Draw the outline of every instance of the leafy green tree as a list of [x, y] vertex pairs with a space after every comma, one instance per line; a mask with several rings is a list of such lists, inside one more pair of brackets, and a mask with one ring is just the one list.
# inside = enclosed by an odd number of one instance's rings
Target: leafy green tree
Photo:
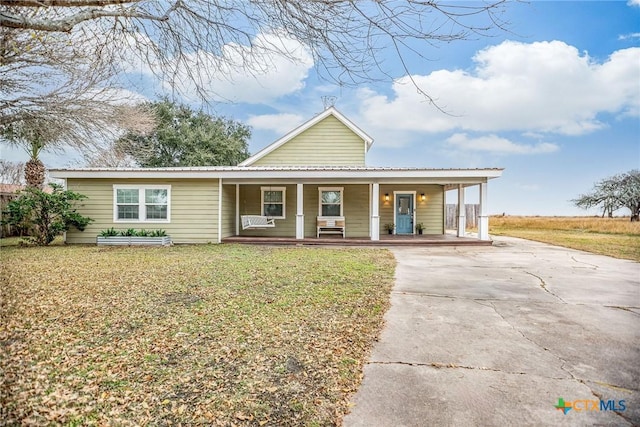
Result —
[[73, 227], [83, 231], [92, 220], [79, 214], [75, 207], [75, 203], [86, 198], [84, 195], [63, 189], [60, 185], [50, 184], [53, 190], [50, 194], [35, 187], [27, 187], [17, 198], [10, 202], [2, 213], [3, 217], [2, 223], [11, 225], [19, 229], [25, 230], [28, 235], [27, 241], [40, 246], [48, 245], [59, 235]]
[[629, 208], [631, 215], [631, 221], [638, 221], [640, 218], [640, 170], [635, 169], [628, 172], [609, 177], [597, 182], [590, 193], [583, 194], [571, 201], [577, 206], [586, 209], [594, 207], [601, 207], [603, 210], [603, 217], [607, 215], [612, 218], [614, 212], [621, 208]]
[[248, 157], [248, 140], [251, 135], [250, 128], [239, 122], [230, 119], [213, 117], [201, 112], [197, 112], [184, 105], [179, 105], [166, 100], [148, 104], [155, 115], [157, 126], [155, 130], [149, 133], [130, 133], [116, 141], [115, 148], [125, 152], [134, 159], [142, 167], [214, 166], [221, 165], [231, 166], [236, 165]]

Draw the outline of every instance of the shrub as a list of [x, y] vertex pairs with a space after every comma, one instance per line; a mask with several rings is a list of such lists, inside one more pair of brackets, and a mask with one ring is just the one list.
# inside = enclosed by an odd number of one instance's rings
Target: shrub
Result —
[[2, 223], [26, 230], [29, 237], [25, 238], [29, 243], [42, 246], [49, 244], [59, 235], [73, 227], [81, 231], [93, 220], [79, 214], [75, 208], [75, 202], [86, 199], [84, 195], [68, 190], [63, 190], [62, 186], [55, 184], [50, 184], [53, 190], [50, 194], [36, 188], [29, 187], [21, 192], [17, 198], [11, 201], [3, 212], [3, 218]]
[[100, 233], [100, 236], [103, 237], [114, 237], [119, 235], [119, 232], [112, 227], [112, 228], [106, 230], [102, 230]]
[[102, 237], [113, 237], [117, 236], [130, 237], [163, 237], [167, 236], [166, 231], [161, 229], [153, 230], [144, 230], [146, 229], [137, 230], [130, 228], [126, 230], [120, 230], [122, 231], [115, 230], [112, 226], [112, 228], [106, 230], [102, 230], [99, 235]]

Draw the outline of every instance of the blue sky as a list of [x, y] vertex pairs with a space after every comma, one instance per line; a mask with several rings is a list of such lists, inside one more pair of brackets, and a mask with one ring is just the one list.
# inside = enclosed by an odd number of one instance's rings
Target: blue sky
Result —
[[[323, 110], [322, 96], [335, 96], [338, 109], [375, 139], [366, 161], [371, 166], [406, 166], [443, 168], [504, 167], [504, 176], [489, 184], [490, 213], [505, 213], [515, 215], [580, 215], [586, 212], [572, 206], [569, 200], [590, 189], [595, 180], [640, 167], [640, 0], [599, 2], [587, 1], [513, 3], [507, 7], [504, 19], [510, 22], [509, 32], [494, 31], [493, 37], [456, 42], [423, 52], [431, 61], [419, 61], [409, 58], [412, 77], [451, 115], [446, 115], [425, 103], [399, 69], [394, 82], [368, 84], [350, 88], [341, 88], [317, 78], [311, 58], [300, 51], [301, 62], [296, 64], [276, 57], [271, 72], [256, 78], [238, 74], [230, 81], [220, 79], [207, 82], [219, 92], [236, 102], [215, 104], [214, 112], [247, 123], [254, 128], [249, 150], [254, 153], [295, 127]], [[130, 88], [149, 98], [163, 90], [162, 83]], [[65, 166], [65, 157], [49, 155], [43, 158], [48, 166]], [[131, 74], [131, 81], [147, 79], [147, 74]], [[198, 108], [195, 97], [182, 100]], [[470, 189], [467, 201], [473, 201], [476, 191]]]

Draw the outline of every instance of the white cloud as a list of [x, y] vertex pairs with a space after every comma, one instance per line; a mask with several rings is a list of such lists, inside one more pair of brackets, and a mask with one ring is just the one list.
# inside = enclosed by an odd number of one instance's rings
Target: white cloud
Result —
[[255, 116], [251, 116], [247, 121], [249, 125], [257, 129], [268, 130], [273, 131], [281, 135], [283, 135], [291, 131], [304, 122], [305, 118], [298, 114], [288, 114], [285, 113], [281, 114], [271, 114]]
[[606, 126], [597, 118], [600, 113], [631, 115], [640, 114], [640, 85], [638, 78], [640, 71], [640, 48], [632, 48], [616, 51], [603, 63], [594, 62], [586, 53], [582, 54], [574, 47], [559, 41], [539, 42], [528, 44], [506, 41], [498, 45], [481, 50], [473, 57], [477, 67], [470, 71], [456, 70], [437, 70], [428, 75], [413, 75], [414, 81], [437, 101], [438, 105], [450, 114], [444, 114], [431, 106], [417, 91], [407, 76], [394, 81], [392, 98], [367, 89], [360, 91], [361, 112], [369, 127], [429, 132], [460, 130], [495, 132], [508, 130], [575, 135], [591, 132]]
[[[202, 95], [213, 101], [245, 102], [253, 104], [268, 103], [282, 96], [296, 92], [304, 87], [304, 82], [314, 64], [311, 54], [300, 42], [275, 33], [257, 35], [252, 41], [252, 46], [229, 44], [224, 46], [220, 55], [201, 50], [186, 55], [182, 63], [175, 59], [164, 60], [166, 69], [173, 72], [160, 83], [165, 90], [173, 90], [172, 84], [187, 101], [199, 101]], [[152, 69], [158, 69], [160, 61], [150, 50], [142, 61], [135, 46], [154, 44], [146, 35], [134, 34], [124, 40], [121, 54], [123, 70], [135, 74], [141, 74], [155, 82], [159, 77]]]
[[640, 6], [640, 0], [630, 0], [626, 3], [630, 6]]
[[[261, 34], [254, 39], [252, 47], [237, 45], [226, 45], [222, 54], [225, 58], [230, 59], [234, 66], [230, 66], [222, 61], [220, 57], [206, 51], [198, 51], [187, 58], [188, 66], [179, 66], [177, 73], [180, 91], [187, 99], [198, 100], [198, 87], [214, 100], [223, 101], [242, 102], [254, 104], [267, 103], [282, 96], [296, 92], [304, 87], [304, 81], [314, 63], [311, 55], [304, 46], [297, 41], [274, 34]], [[169, 86], [169, 82], [165, 82], [165, 87]]]
[[469, 151], [477, 151], [488, 152], [496, 154], [534, 154], [549, 153], [557, 151], [560, 148], [554, 144], [545, 142], [532, 145], [527, 144], [515, 143], [505, 138], [500, 137], [496, 135], [490, 135], [472, 138], [464, 133], [457, 133], [446, 139], [447, 144], [460, 150]]
[[626, 40], [631, 39], [640, 38], [640, 33], [630, 33], [626, 34], [620, 35], [618, 37], [618, 40]]

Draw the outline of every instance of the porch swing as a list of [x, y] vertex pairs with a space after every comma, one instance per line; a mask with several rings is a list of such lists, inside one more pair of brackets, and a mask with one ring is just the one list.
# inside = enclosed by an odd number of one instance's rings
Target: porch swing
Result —
[[242, 230], [251, 229], [259, 229], [275, 227], [274, 220], [268, 217], [259, 215], [241, 215], [242, 225]]
[[[273, 218], [263, 215], [241, 215], [242, 227], [243, 230], [250, 229], [260, 229], [271, 228], [275, 227], [275, 223]], [[269, 192], [271, 192], [271, 186], [269, 186]]]

